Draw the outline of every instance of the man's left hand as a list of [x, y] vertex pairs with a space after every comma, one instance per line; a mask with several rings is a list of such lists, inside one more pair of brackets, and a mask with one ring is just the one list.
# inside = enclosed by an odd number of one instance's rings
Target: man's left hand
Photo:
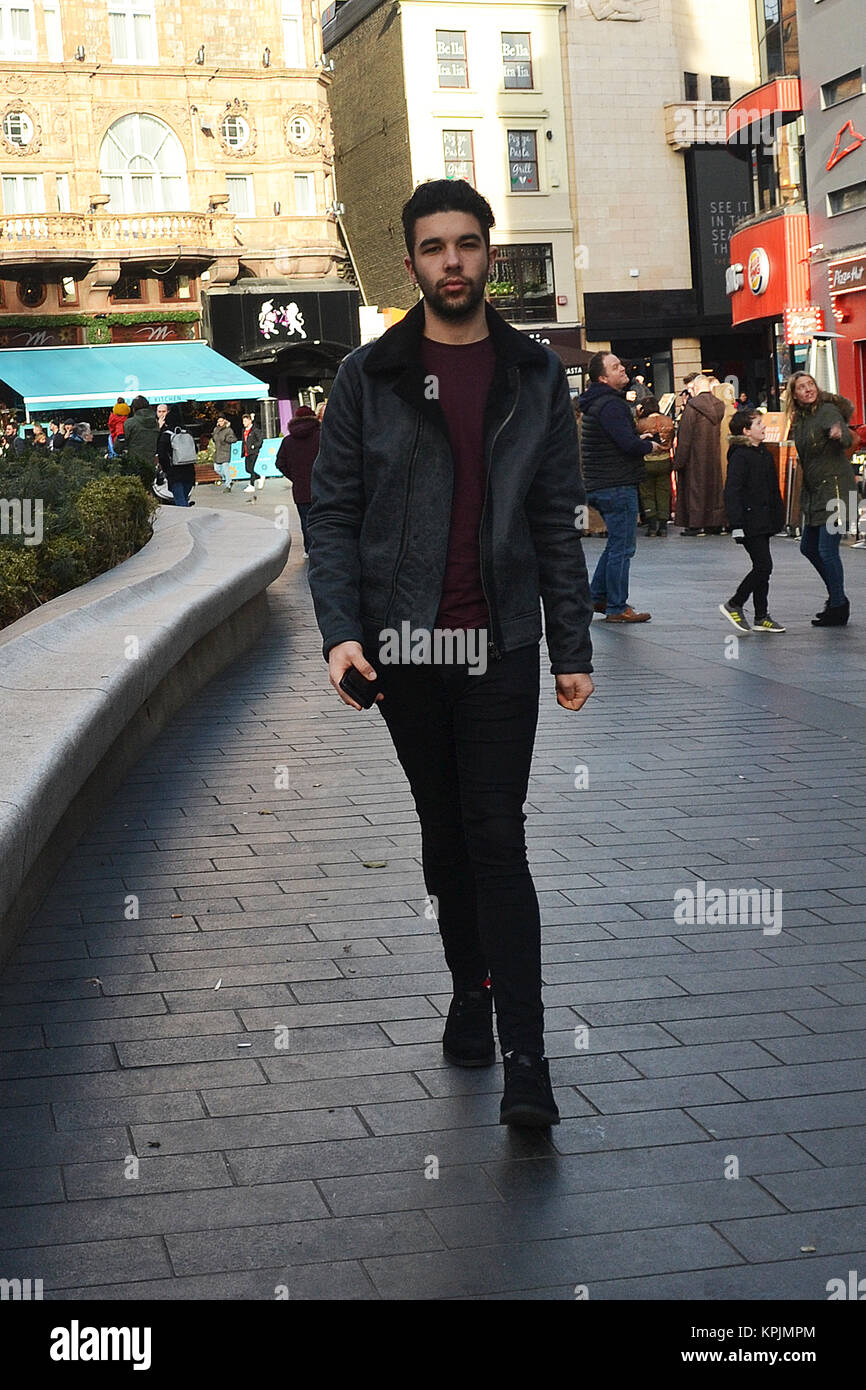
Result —
[[583, 673], [575, 674], [561, 674], [556, 676], [556, 692], [558, 704], [567, 709], [575, 711], [580, 710], [594, 690], [594, 684], [589, 674]]

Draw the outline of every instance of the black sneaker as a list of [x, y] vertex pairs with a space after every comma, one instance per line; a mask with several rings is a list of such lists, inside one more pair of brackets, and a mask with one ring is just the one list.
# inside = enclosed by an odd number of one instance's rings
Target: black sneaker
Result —
[[542, 1128], [560, 1123], [560, 1116], [552, 1092], [547, 1059], [539, 1054], [522, 1054], [512, 1051], [503, 1057], [505, 1082], [500, 1111], [500, 1123], [518, 1126]]
[[452, 1064], [465, 1067], [481, 1067], [493, 1065], [496, 1057], [492, 1018], [492, 991], [488, 981], [481, 988], [454, 994], [447, 1017], [442, 1043], [444, 1057]]

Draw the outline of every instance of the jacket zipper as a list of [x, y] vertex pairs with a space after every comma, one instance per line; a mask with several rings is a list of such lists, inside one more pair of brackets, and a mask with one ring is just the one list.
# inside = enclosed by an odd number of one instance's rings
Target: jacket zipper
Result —
[[479, 531], [479, 553], [481, 584], [490, 617], [494, 640], [488, 643], [488, 650], [495, 661], [501, 659], [501, 653], [497, 641], [500, 636], [498, 629], [497, 616], [489, 597], [489, 592], [485, 582], [484, 567], [484, 553], [483, 539], [484, 523], [490, 486], [490, 477], [494, 450], [499, 437], [514, 415], [519, 401], [520, 391], [520, 375], [517, 371], [517, 390], [509, 413], [496, 430], [489, 448], [485, 484], [485, 492]]
[[387, 608], [384, 626], [388, 627], [396, 595], [399, 570], [408, 547], [408, 531], [411, 495], [414, 471], [417, 455], [422, 422], [419, 414], [416, 424], [416, 428], [409, 465], [400, 546], [394, 568], [391, 594]]

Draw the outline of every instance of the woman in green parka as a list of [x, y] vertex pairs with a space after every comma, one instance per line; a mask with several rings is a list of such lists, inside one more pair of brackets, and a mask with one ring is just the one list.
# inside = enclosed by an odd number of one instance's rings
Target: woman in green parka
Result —
[[803, 515], [801, 552], [817, 570], [827, 589], [828, 597], [823, 611], [812, 620], [812, 626], [846, 625], [851, 605], [844, 591], [844, 575], [840, 552], [841, 538], [846, 529], [847, 511], [851, 497], [857, 495], [855, 476], [846, 452], [855, 438], [847, 427], [854, 408], [847, 399], [820, 390], [810, 373], [796, 371], [787, 382], [786, 407], [790, 421], [790, 438], [796, 446], [802, 479], [801, 502]]

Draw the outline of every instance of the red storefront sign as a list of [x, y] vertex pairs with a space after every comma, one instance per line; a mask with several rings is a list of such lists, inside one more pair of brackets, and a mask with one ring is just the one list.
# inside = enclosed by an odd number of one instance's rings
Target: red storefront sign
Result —
[[[781, 318], [787, 308], [809, 305], [811, 298], [808, 257], [809, 225], [807, 213], [792, 213], [781, 210], [777, 216], [755, 223], [735, 233], [730, 240], [731, 272], [729, 282], [733, 324], [738, 324], [766, 318]], [[745, 269], [733, 273], [740, 266]]]
[[134, 323], [113, 325], [111, 329], [111, 342], [116, 343], [156, 343], [193, 340], [198, 336], [196, 323], [155, 321], [151, 323]]
[[15, 348], [19, 349], [41, 347], [72, 346], [80, 344], [81, 332], [80, 327], [69, 325], [61, 325], [54, 328], [24, 328], [20, 327], [0, 328], [0, 348]]
[[814, 305], [807, 305], [802, 307], [792, 308], [786, 308], [784, 314], [785, 340], [788, 344], [800, 344], [809, 343], [817, 332], [821, 332], [824, 327], [824, 317], [822, 307]]

